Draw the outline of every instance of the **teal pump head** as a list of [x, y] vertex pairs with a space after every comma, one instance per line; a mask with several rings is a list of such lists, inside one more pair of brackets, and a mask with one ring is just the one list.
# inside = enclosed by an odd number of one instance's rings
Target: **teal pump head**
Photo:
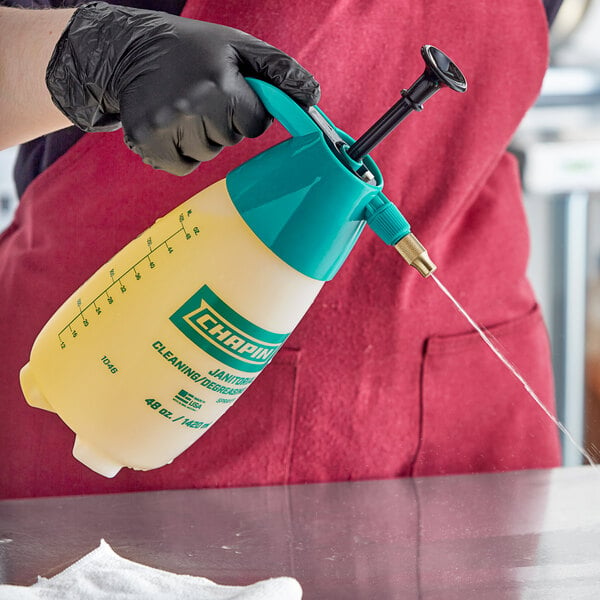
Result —
[[334, 125], [317, 106], [305, 110], [278, 88], [257, 79], [247, 79], [272, 116], [278, 120], [292, 137], [251, 159], [229, 173], [226, 179], [228, 191], [236, 208], [254, 233], [280, 258], [297, 270], [314, 279], [330, 280], [340, 268], [367, 223], [385, 243], [394, 246], [407, 262], [426, 277], [436, 269], [425, 249], [411, 232], [409, 224], [394, 204], [387, 199], [382, 192], [383, 178], [377, 166], [367, 153], [382, 140], [412, 111], [423, 109], [421, 104], [444, 85], [463, 93], [466, 89], [466, 80], [454, 63], [442, 52], [431, 46], [424, 46], [421, 51], [426, 63], [425, 71], [409, 89], [402, 92], [402, 98], [356, 141]]

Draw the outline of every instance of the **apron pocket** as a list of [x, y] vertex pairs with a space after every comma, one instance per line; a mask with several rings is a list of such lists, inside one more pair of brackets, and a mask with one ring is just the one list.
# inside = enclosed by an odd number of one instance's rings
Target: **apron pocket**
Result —
[[[557, 428], [520, 383], [485, 344], [477, 332], [453, 336], [434, 336], [427, 340], [422, 371], [421, 397], [422, 409], [421, 439], [412, 474], [420, 475], [508, 470], [559, 466], [560, 458]], [[554, 413], [554, 389], [548, 338], [539, 307], [535, 306], [530, 312], [521, 317], [487, 329], [501, 353], [513, 364], [545, 405]]]

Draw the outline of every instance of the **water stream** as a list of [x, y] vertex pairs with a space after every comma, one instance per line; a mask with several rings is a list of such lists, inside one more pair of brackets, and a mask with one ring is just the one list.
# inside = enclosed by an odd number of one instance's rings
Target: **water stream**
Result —
[[568, 430], [548, 409], [542, 402], [524, 378], [503, 354], [498, 349], [490, 337], [471, 317], [461, 305], [435, 275], [430, 275], [431, 279], [433, 279], [440, 289], [451, 301], [457, 309], [477, 332], [485, 343], [490, 349], [512, 374], [523, 386], [527, 392], [531, 397], [585, 459], [591, 465], [600, 473], [600, 470], [589, 453], [576, 441]]

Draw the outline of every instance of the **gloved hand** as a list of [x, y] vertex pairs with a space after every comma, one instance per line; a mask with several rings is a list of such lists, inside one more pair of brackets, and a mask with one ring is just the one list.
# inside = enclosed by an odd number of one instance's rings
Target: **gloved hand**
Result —
[[159, 12], [110, 5], [103, 2], [92, 2], [77, 9], [57, 44], [47, 70], [46, 81], [55, 105], [75, 124], [87, 132], [110, 131], [123, 127], [125, 143], [149, 165], [179, 175], [188, 174], [203, 161], [211, 159], [225, 146], [236, 144], [244, 137], [256, 137], [265, 131], [272, 119], [243, 76], [253, 76], [276, 85], [305, 107], [315, 104], [320, 96], [319, 85], [307, 71], [288, 55], [258, 39], [233, 28], [188, 19]]

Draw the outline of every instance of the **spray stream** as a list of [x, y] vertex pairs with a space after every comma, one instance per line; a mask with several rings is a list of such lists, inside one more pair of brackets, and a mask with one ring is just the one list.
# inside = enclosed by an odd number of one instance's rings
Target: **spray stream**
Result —
[[481, 327], [475, 322], [461, 305], [435, 275], [431, 274], [430, 276], [435, 282], [443, 293], [448, 297], [457, 309], [477, 332], [488, 347], [523, 386], [527, 392], [544, 412], [567, 438], [570, 442], [587, 461], [592, 466], [596, 469], [600, 475], [600, 472], [591, 455], [580, 445], [576, 441], [568, 430], [546, 407], [523, 377], [511, 363], [504, 357], [491, 340], [489, 335], [485, 333]]

